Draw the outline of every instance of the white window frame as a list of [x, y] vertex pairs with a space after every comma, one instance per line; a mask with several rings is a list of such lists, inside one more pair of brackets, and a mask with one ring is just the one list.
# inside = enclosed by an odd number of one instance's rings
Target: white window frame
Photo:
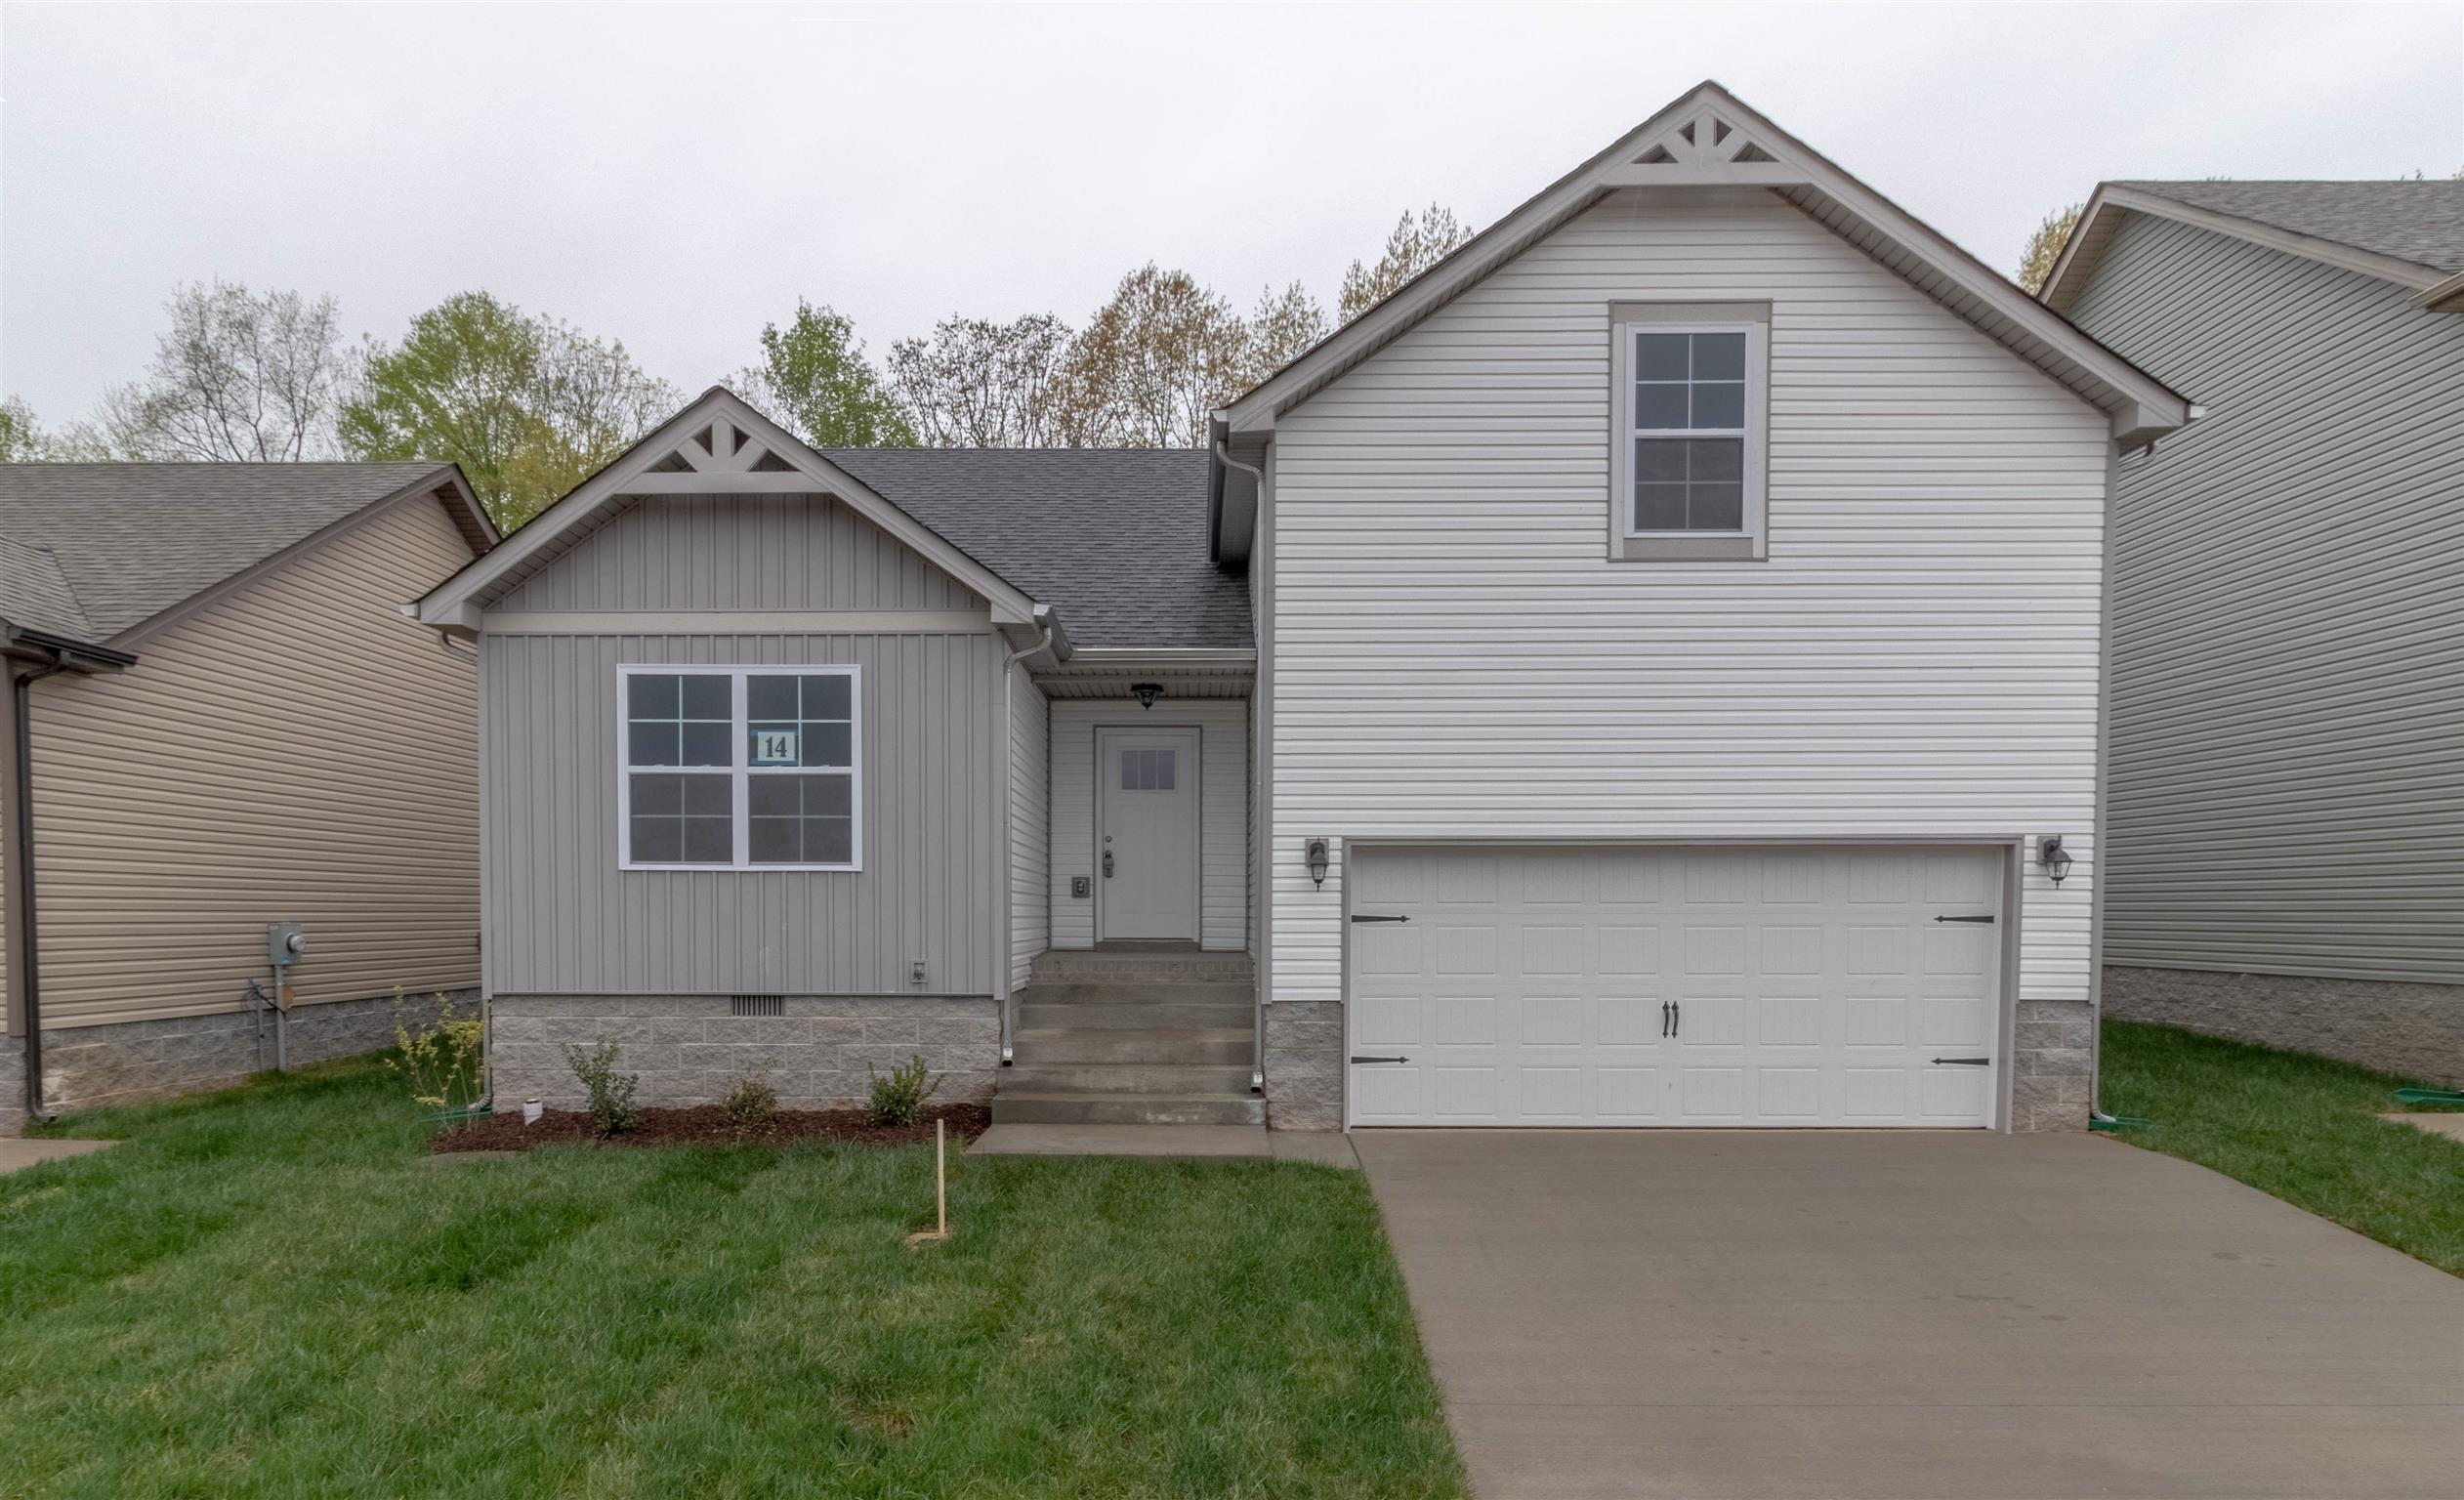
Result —
[[[755, 666], [641, 663], [619, 665], [615, 708], [617, 863], [621, 870], [655, 872], [737, 871], [756, 873], [786, 872], [855, 872], [862, 870], [864, 798], [861, 671], [854, 664], [765, 665]], [[850, 860], [843, 863], [752, 863], [749, 858], [749, 782], [757, 774], [841, 773], [841, 768], [755, 767], [749, 763], [748, 679], [766, 676], [840, 676], [849, 679], [850, 757], [844, 771], [850, 782], [851, 825]], [[731, 679], [731, 761], [728, 768], [633, 767], [629, 760], [629, 683], [635, 676], [721, 676]], [[635, 862], [630, 846], [630, 778], [635, 773], [719, 774], [723, 769], [731, 775], [732, 858], [729, 863]]]
[[[1767, 508], [1770, 309], [1768, 304], [1617, 304], [1610, 307], [1612, 391], [1608, 555], [1612, 561], [1716, 562], [1764, 561], [1767, 557]], [[1673, 438], [1734, 437], [1737, 429], [1640, 430], [1635, 426], [1633, 354], [1636, 335], [1641, 334], [1742, 333], [1745, 337], [1741, 524], [1736, 530], [1637, 530], [1634, 525], [1633, 447], [1637, 438]]]

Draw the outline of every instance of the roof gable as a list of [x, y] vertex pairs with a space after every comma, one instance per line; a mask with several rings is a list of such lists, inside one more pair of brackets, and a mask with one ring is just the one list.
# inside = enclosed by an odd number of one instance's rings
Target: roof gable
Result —
[[2464, 181], [2223, 181], [2212, 182], [2117, 181], [2099, 184], [2039, 296], [2048, 307], [2066, 312], [2084, 292], [2124, 215], [2137, 211], [2393, 282], [2414, 292], [2417, 304], [2450, 312], [2464, 295]]
[[721, 387], [714, 387], [533, 520], [492, 552], [434, 590], [417, 605], [419, 620], [454, 631], [477, 631], [480, 611], [640, 500], [668, 495], [824, 494], [830, 496], [988, 602], [995, 623], [1022, 627], [1037, 621], [1037, 602], [965, 551]]
[[1270, 431], [1277, 414], [1297, 405], [1610, 191], [1632, 188], [1759, 188], [1775, 192], [2109, 414], [2117, 439], [2140, 443], [2186, 424], [2191, 414], [2187, 400], [2028, 297], [2024, 291], [1755, 111], [1715, 82], [1705, 82], [1661, 110], [1232, 403], [1224, 414], [1229, 434]]

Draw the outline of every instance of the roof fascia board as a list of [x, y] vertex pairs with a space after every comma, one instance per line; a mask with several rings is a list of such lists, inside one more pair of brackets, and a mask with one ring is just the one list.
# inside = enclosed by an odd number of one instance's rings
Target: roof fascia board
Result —
[[[206, 588], [109, 637], [109, 643], [116, 646], [132, 646], [206, 609], [270, 573], [287, 565], [394, 508], [435, 497], [438, 490], [451, 488], [476, 510], [477, 505], [455, 465], [446, 464], [333, 521]], [[486, 525], [487, 534], [495, 535], [493, 525]]]
[[[421, 621], [459, 629], [468, 616], [462, 607], [526, 559], [564, 540], [575, 525], [625, 498], [648, 494], [827, 492], [988, 600], [996, 623], [1024, 624], [1032, 621], [1034, 602], [975, 559], [719, 386], [713, 388], [506, 541], [419, 601]], [[694, 426], [722, 416], [792, 467], [796, 472], [741, 471], [648, 472], [690, 436]]]
[[[1916, 218], [1872, 189], [1715, 83], [1706, 82], [1674, 102], [1371, 310], [1234, 402], [1226, 412], [1232, 431], [1271, 431], [1275, 408], [1314, 390], [1317, 378], [1394, 338], [1616, 186], [1805, 188], [1833, 200], [1907, 249], [1935, 271], [2081, 367], [2113, 396], [2107, 409], [2140, 407], [2129, 419], [2133, 430], [2177, 428], [2189, 420], [2190, 402], [2079, 330]], [[1629, 159], [1668, 130], [1716, 110], [1779, 160], [1632, 165]], [[1766, 172], [1773, 181], [1756, 181], [1740, 174]]]
[[2412, 299], [2415, 305], [2434, 312], [2464, 312], [2464, 272], [2458, 272], [2423, 289]]
[[2448, 278], [2441, 270], [2228, 213], [2189, 204], [2147, 191], [2101, 184], [2039, 297], [2047, 307], [2066, 308], [2075, 301], [2102, 256], [2102, 239], [2093, 253], [2072, 254], [2088, 241], [2087, 231], [2096, 215], [2133, 211], [2189, 225], [2265, 247], [2396, 283], [2420, 294]]

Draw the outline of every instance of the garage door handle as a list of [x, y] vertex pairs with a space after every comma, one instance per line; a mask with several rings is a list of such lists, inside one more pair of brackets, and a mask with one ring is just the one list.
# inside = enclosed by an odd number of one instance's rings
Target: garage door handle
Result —
[[1355, 914], [1348, 919], [1354, 923], [1406, 923], [1411, 919], [1406, 915], [1386, 915]]
[[1951, 1058], [1937, 1057], [1930, 1061], [1937, 1065], [1966, 1065], [1983, 1066], [1989, 1065], [1991, 1061], [1990, 1057]]
[[1353, 1063], [1406, 1063], [1410, 1060], [1406, 1057], [1368, 1057], [1353, 1056], [1349, 1061]]

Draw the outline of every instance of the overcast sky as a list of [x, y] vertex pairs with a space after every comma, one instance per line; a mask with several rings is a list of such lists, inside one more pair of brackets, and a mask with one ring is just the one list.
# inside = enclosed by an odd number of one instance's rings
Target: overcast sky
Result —
[[947, 315], [1053, 311], [1077, 323], [1125, 270], [1149, 260], [1188, 270], [1247, 307], [1264, 284], [1300, 278], [1329, 303], [1345, 263], [1375, 250], [1400, 209], [1437, 199], [1483, 226], [1708, 75], [1997, 268], [2008, 270], [2036, 221], [2109, 177], [2386, 177], [2464, 165], [2464, 5], [2412, 6], [1756, 7], [0, 7], [0, 385], [58, 425], [145, 364], [173, 284], [215, 276], [337, 296], [347, 330], [396, 338], [410, 314], [460, 289], [480, 288], [625, 343], [652, 370], [694, 392], [747, 362], [759, 328], [808, 298], [850, 313], [875, 353]]

